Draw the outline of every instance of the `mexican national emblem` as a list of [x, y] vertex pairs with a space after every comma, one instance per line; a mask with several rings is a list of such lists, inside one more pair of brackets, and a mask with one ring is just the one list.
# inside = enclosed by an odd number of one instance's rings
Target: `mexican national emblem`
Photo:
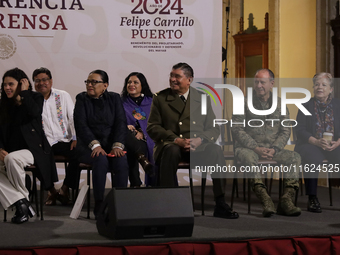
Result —
[[13, 56], [17, 49], [16, 44], [13, 38], [9, 35], [4, 34], [0, 34], [0, 59], [7, 59]]

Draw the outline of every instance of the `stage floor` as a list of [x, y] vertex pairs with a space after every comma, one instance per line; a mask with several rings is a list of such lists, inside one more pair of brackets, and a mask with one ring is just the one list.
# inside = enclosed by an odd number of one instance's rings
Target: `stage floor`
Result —
[[[340, 190], [333, 187], [333, 206], [329, 206], [328, 188], [319, 187], [319, 198], [323, 211], [319, 214], [306, 212], [307, 196], [299, 196], [298, 204], [302, 209], [302, 214], [298, 217], [288, 217], [276, 215], [270, 218], [263, 218], [261, 214], [261, 205], [253, 193], [251, 214], [247, 214], [247, 202], [243, 200], [242, 192], [240, 189], [240, 198], [235, 198], [234, 208], [240, 215], [240, 219], [230, 220], [212, 217], [214, 207], [212, 191], [212, 186], [207, 186], [205, 201], [206, 215], [201, 217], [200, 192], [200, 187], [195, 187], [195, 223], [192, 237], [182, 238], [160, 238], [125, 240], [111, 240], [98, 234], [93, 214], [91, 212], [91, 219], [86, 219], [86, 202], [78, 220], [69, 218], [73, 206], [60, 206], [44, 207], [44, 222], [34, 216], [28, 223], [20, 225], [11, 224], [9, 219], [13, 216], [14, 211], [9, 210], [8, 217], [9, 222], [0, 222], [1, 227], [0, 236], [0, 248], [34, 247], [43, 246], [47, 247], [85, 245], [141, 245], [170, 242], [174, 241], [189, 242], [232, 241], [239, 240], [261, 238], [276, 238], [298, 236], [309, 236], [340, 235]], [[278, 201], [278, 192], [277, 181], [274, 181], [272, 197], [276, 206]], [[228, 185], [227, 195], [226, 199], [229, 204], [232, 185]], [[3, 219], [3, 210], [0, 209], [0, 219]]]

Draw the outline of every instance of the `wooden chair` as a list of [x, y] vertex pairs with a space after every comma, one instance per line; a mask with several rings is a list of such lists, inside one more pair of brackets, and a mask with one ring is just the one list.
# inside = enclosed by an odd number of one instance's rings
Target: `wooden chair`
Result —
[[87, 192], [87, 219], [90, 219], [90, 209], [91, 201], [90, 203], [91, 196], [90, 192], [91, 176], [92, 165], [90, 164], [80, 163], [79, 166], [79, 178], [77, 184], [76, 192], [75, 197], [77, 197], [78, 196], [79, 188], [80, 177], [81, 171], [86, 170], [87, 172], [87, 184], [89, 188]]
[[[333, 175], [329, 172], [327, 172], [328, 178], [328, 182], [329, 194], [330, 202], [330, 206], [333, 206], [332, 199], [332, 184], [331, 179], [332, 181], [332, 176], [330, 175]], [[329, 163], [327, 159], [325, 159], [324, 161], [323, 159], [323, 164], [327, 164]]]
[[[193, 209], [194, 207], [194, 200], [193, 185], [192, 174], [192, 170], [190, 167], [190, 163], [185, 161], [179, 162], [178, 169], [188, 169], [189, 171], [189, 179], [190, 189], [192, 201]], [[205, 197], [206, 179], [206, 173], [202, 173], [201, 184], [201, 201], [202, 215], [205, 215], [205, 202], [204, 195]]]
[[32, 172], [33, 180], [33, 186], [32, 191], [34, 195], [36, 205], [36, 209], [37, 217], [41, 216], [40, 217], [41, 220], [44, 220], [43, 213], [44, 195], [44, 184], [40, 177], [40, 197], [39, 195], [40, 201], [40, 216], [39, 213], [39, 206], [37, 193], [37, 188], [36, 183], [39, 178], [39, 170], [35, 165], [31, 165], [31, 166], [25, 168], [25, 171], [29, 171]]
[[65, 169], [65, 171], [68, 165], [69, 159], [69, 158], [65, 156], [59, 155], [54, 155], [55, 162], [58, 163], [64, 163]]
[[[70, 160], [69, 159], [67, 156], [59, 155], [54, 155], [55, 161], [57, 163], [64, 163], [65, 173], [66, 175], [66, 169], [68, 166]], [[78, 194], [78, 193], [77, 189], [73, 189], [72, 187], [72, 202], [75, 203], [76, 198], [76, 194]], [[79, 189], [79, 186], [78, 187]]]
[[[235, 155], [234, 150], [225, 150], [225, 146], [233, 146], [234, 149], [234, 145], [232, 137], [231, 130], [231, 129], [229, 125], [220, 125], [220, 134], [221, 140], [218, 145], [221, 145], [223, 149], [224, 159], [226, 160], [233, 161], [233, 164], [235, 164]], [[230, 205], [232, 209], [235, 195], [235, 191], [237, 199], [239, 197], [238, 190], [238, 182], [237, 178], [233, 178], [233, 184], [231, 200], [231, 204]], [[245, 193], [245, 183], [246, 179], [244, 177], [243, 179], [243, 188], [244, 200], [246, 200]]]
[[[81, 171], [86, 170], [87, 172], [87, 184], [89, 187], [88, 191], [87, 192], [87, 219], [90, 219], [90, 215], [91, 197], [90, 191], [91, 177], [92, 164], [79, 163], [79, 179], [77, 183], [76, 194], [75, 196], [77, 197], [78, 196], [79, 188], [79, 184]], [[112, 187], [114, 187], [114, 173], [111, 172], [111, 179]]]

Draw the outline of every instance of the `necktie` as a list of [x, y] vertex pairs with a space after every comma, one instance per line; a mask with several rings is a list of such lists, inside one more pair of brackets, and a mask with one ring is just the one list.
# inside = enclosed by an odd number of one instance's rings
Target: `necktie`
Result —
[[185, 98], [182, 94], [180, 97], [183, 102], [186, 103], [186, 99]]

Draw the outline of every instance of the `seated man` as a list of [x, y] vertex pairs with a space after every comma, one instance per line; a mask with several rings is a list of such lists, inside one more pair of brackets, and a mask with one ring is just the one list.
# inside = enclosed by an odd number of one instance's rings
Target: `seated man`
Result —
[[[160, 186], [165, 186], [172, 187], [176, 186], [176, 174], [178, 165], [181, 160], [193, 156], [190, 163], [200, 166], [203, 164], [210, 165], [217, 165], [224, 166], [225, 162], [222, 150], [215, 142], [219, 135], [219, 127], [213, 127], [213, 120], [215, 116], [210, 105], [209, 100], [208, 105], [207, 115], [200, 115], [201, 108], [200, 105], [201, 95], [198, 91], [190, 86], [193, 79], [193, 70], [187, 63], [179, 63], [173, 66], [169, 79], [170, 87], [154, 95], [147, 127], [147, 134], [155, 141], [154, 157], [156, 162], [160, 167]], [[213, 178], [213, 187], [216, 205], [213, 216], [231, 219], [238, 218], [238, 213], [234, 212], [224, 201], [224, 179], [218, 178]]]
[[[234, 115], [232, 119], [233, 123], [232, 130], [233, 136], [235, 140], [235, 154], [238, 160], [245, 166], [257, 166], [259, 159], [263, 159], [274, 160], [280, 163], [291, 167], [291, 171], [284, 174], [284, 191], [277, 208], [277, 213], [288, 216], [299, 216], [302, 210], [294, 205], [293, 200], [296, 191], [299, 187], [298, 179], [299, 175], [298, 171], [293, 169], [298, 169], [301, 162], [299, 154], [293, 151], [285, 150], [284, 148], [290, 136], [291, 131], [290, 127], [283, 127], [280, 122], [285, 119], [289, 119], [289, 114], [287, 108], [287, 115], [281, 115], [281, 99], [278, 97], [277, 108], [272, 114], [264, 116], [255, 115], [249, 109], [246, 101], [245, 104], [245, 115]], [[272, 71], [268, 69], [261, 69], [256, 72], [254, 81], [253, 104], [254, 108], [258, 110], [267, 110], [271, 108], [272, 104], [272, 95], [271, 90], [274, 85], [274, 75]], [[272, 199], [268, 194], [265, 186], [262, 181], [260, 171], [251, 172], [251, 185], [256, 195], [260, 199], [263, 209], [263, 217], [269, 217], [276, 212]], [[247, 124], [250, 119], [262, 120], [255, 125], [256, 121], [252, 121], [251, 126]], [[276, 120], [278, 121], [265, 121], [265, 119]], [[262, 122], [264, 123], [261, 127]]]
[[49, 195], [45, 203], [47, 205], [55, 205], [57, 200], [65, 205], [70, 202], [69, 195], [69, 188], [76, 188], [78, 177], [78, 163], [75, 156], [76, 137], [73, 119], [73, 115], [74, 105], [70, 95], [65, 91], [52, 88], [53, 82], [51, 72], [46, 68], [41, 67], [33, 72], [33, 79], [36, 91], [42, 94], [44, 97], [43, 111], [42, 116], [44, 132], [50, 144], [55, 155], [62, 155], [68, 157], [70, 161], [67, 168], [65, 170], [65, 178], [61, 188], [58, 192], [54, 187], [49, 191]]

